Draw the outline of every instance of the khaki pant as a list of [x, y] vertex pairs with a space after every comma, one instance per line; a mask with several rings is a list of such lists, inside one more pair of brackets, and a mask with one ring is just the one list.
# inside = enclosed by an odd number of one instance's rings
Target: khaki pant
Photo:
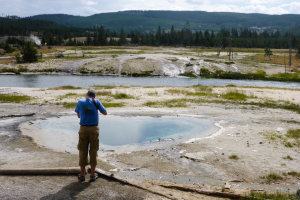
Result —
[[90, 159], [90, 165], [93, 166], [97, 165], [97, 152], [99, 149], [99, 127], [97, 126], [80, 126], [79, 135], [79, 140], [77, 148], [78, 148], [79, 152], [79, 166], [84, 166], [88, 165], [88, 153], [89, 151]]

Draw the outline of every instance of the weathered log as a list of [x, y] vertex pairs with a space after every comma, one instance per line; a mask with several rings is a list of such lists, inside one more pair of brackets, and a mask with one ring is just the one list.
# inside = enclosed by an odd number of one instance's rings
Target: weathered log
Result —
[[[193, 192], [210, 196], [221, 197], [235, 199], [239, 199], [243, 197], [245, 197], [244, 196], [237, 194], [225, 192], [221, 192], [206, 190], [190, 187], [185, 185], [173, 184], [168, 184], [156, 183], [155, 181], [151, 183], [154, 187], [154, 185], [161, 187], [178, 190], [190, 192]], [[172, 199], [178, 199], [176, 198], [159, 192], [153, 188], [144, 186], [141, 184], [132, 180], [122, 178], [116, 175], [100, 169], [96, 168], [95, 172], [103, 175], [109, 177], [111, 177], [119, 181], [136, 187], [150, 192], [167, 198]]]
[[95, 171], [97, 173], [108, 177], [113, 178], [120, 182], [136, 187], [150, 192], [157, 195], [165, 197], [169, 199], [175, 200], [178, 199], [171, 196], [166, 195], [149, 188], [145, 187], [140, 184], [137, 184], [132, 181], [122, 178], [116, 175], [103, 170], [99, 168], [96, 168]]
[[202, 194], [213, 196], [222, 197], [226, 197], [234, 199], [239, 199], [243, 197], [245, 197], [244, 196], [237, 194], [226, 192], [221, 192], [206, 190], [195, 188], [187, 186], [171, 184], [158, 184], [158, 185], [163, 187], [168, 188], [179, 190], [193, 192], [197, 193]]
[[8, 115], [0, 116], [0, 118], [6, 118], [21, 117], [26, 117], [35, 115], [35, 113], [32, 113], [28, 114], [20, 114]]
[[62, 174], [75, 174], [80, 173], [80, 168], [78, 167], [66, 167], [64, 168], [39, 168], [21, 169], [0, 169], [0, 175], [45, 175]]

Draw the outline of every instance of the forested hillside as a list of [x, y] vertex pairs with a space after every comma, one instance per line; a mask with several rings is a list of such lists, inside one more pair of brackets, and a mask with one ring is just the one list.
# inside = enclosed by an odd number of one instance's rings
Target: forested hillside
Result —
[[0, 17], [0, 36], [27, 36], [31, 34], [32, 32], [36, 32], [34, 33], [39, 36], [43, 35], [47, 33], [50, 33], [54, 35], [65, 35], [68, 39], [69, 35], [80, 36], [84, 36], [84, 33], [86, 29], [82, 28], [74, 27], [69, 27], [64, 25], [58, 24], [56, 22], [44, 20], [38, 20], [27, 18], [20, 18]]
[[222, 26], [226, 28], [246, 28], [259, 30], [264, 29], [278, 29], [282, 31], [286, 31], [300, 24], [300, 15], [293, 14], [283, 15], [250, 14], [217, 12], [191, 11], [122, 11], [124, 12], [103, 13], [85, 17], [60, 14], [42, 15], [32, 16], [31, 19], [40, 19], [53, 21], [65, 25], [79, 27], [91, 27], [96, 26], [100, 27], [102, 24], [106, 29], [115, 30], [119, 30], [122, 26], [126, 32], [133, 30], [137, 30], [141, 31], [146, 30], [156, 32], [159, 25], [163, 28], [168, 29], [173, 25], [178, 29], [182, 29], [188, 20], [191, 30], [210, 30], [219, 31]]

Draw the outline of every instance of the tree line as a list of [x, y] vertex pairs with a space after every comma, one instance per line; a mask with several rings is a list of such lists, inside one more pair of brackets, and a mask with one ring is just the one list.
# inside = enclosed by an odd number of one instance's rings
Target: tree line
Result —
[[[265, 48], [265, 47], [278, 49], [295, 48], [300, 44], [300, 37], [297, 37], [291, 33], [282, 34], [279, 30], [272, 32], [265, 31], [259, 32], [245, 28], [236, 29], [232, 28], [231, 30], [221, 27], [221, 32], [216, 32], [207, 30], [203, 31], [192, 31], [189, 27], [188, 23], [182, 30], [176, 30], [173, 25], [170, 30], [164, 30], [159, 26], [156, 33], [148, 32], [142, 33], [138, 31], [132, 31], [126, 34], [122, 27], [119, 35], [114, 32], [110, 32], [102, 26], [97, 30], [87, 33], [86, 40], [83, 42], [76, 41], [76, 39], [69, 38], [65, 44], [73, 46], [73, 45], [80, 46], [84, 45], [89, 46], [104, 46], [109, 45], [109, 46], [130, 44], [134, 45], [157, 46], [192, 46], [215, 47], [225, 48], [228, 47], [251, 48]], [[116, 41], [114, 37], [120, 38]], [[130, 38], [129, 42], [126, 38]]]
[[[21, 36], [28, 36], [34, 32], [41, 40], [42, 44], [46, 44], [50, 46], [57, 45], [80, 46], [106, 46], [127, 45], [125, 44], [152, 46], [190, 46], [217, 47], [224, 48], [228, 47], [251, 48], [266, 48], [264, 47], [281, 49], [285, 48], [296, 48], [300, 43], [300, 37], [288, 32], [283, 34], [278, 30], [269, 32], [265, 30], [260, 32], [246, 28], [234, 29], [236, 28], [228, 29], [222, 27], [218, 33], [212, 30], [191, 30], [189, 23], [187, 22], [184, 28], [177, 30], [173, 25], [168, 31], [159, 26], [155, 33], [148, 31], [131, 31], [126, 33], [122, 27], [119, 32], [106, 29], [102, 26], [99, 28], [94, 27], [86, 28], [79, 28], [60, 25], [54, 22], [43, 20], [37, 20], [25, 18], [12, 19], [8, 17], [4, 18], [0, 16], [0, 36], [8, 35]], [[18, 44], [22, 46], [21, 42], [14, 37], [8, 38], [6, 43], [13, 44]], [[83, 42], [75, 39], [78, 37], [84, 37], [85, 41]], [[131, 38], [128, 42], [127, 38]]]

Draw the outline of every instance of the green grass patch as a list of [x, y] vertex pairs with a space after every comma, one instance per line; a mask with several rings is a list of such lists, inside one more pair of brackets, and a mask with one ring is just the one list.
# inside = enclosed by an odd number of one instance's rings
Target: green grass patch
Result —
[[283, 177], [278, 174], [277, 174], [273, 172], [271, 173], [270, 173], [265, 176], [260, 177], [260, 178], [265, 179], [267, 179], [268, 183], [275, 182], [273, 181], [278, 181], [283, 179]]
[[185, 100], [175, 99], [173, 100], [168, 100], [164, 102], [164, 106], [169, 107], [187, 107], [186, 101]]
[[139, 73], [135, 72], [131, 74], [133, 77], [145, 77], [152, 76], [153, 71], [146, 71]]
[[66, 108], [76, 108], [77, 104], [77, 102], [67, 102], [69, 103], [66, 102], [62, 104], [64, 105], [63, 106]]
[[237, 160], [240, 158], [236, 155], [230, 155], [228, 158], [230, 159]]
[[114, 97], [116, 99], [130, 99], [135, 98], [133, 96], [123, 93], [117, 93], [114, 95], [111, 96]]
[[97, 88], [109, 89], [113, 89], [118, 87], [119, 86], [109, 85], [102, 85], [104, 86], [98, 85], [96, 85], [92, 87]]
[[164, 90], [167, 92], [173, 95], [175, 94], [179, 95], [182, 94], [186, 94], [186, 91], [178, 89], [171, 89], [167, 90]]
[[283, 158], [283, 159], [292, 160], [294, 159], [290, 156], [288, 155], [284, 157]]
[[278, 139], [283, 139], [283, 136], [279, 134], [276, 133], [278, 132], [267, 131], [261, 135], [264, 135], [267, 140], [270, 142], [268, 143], [274, 142]]
[[1, 161], [0, 166], [3, 165], [8, 164], [6, 162], [2, 162]]
[[283, 179], [282, 176], [279, 175], [275, 173], [269, 173], [266, 177], [267, 180], [272, 181], [282, 180]]
[[278, 192], [274, 194], [269, 194], [265, 192], [262, 193], [258, 192], [251, 192], [250, 194], [240, 200], [265, 200], [269, 199], [276, 200], [296, 200], [296, 194], [287, 194]]
[[208, 59], [204, 59], [203, 61], [205, 62], [218, 63], [216, 60]]
[[232, 100], [240, 100], [245, 101], [248, 97], [247, 95], [243, 93], [236, 90], [232, 91], [229, 91], [221, 96], [223, 97], [221, 98]]
[[183, 76], [185, 76], [191, 78], [196, 78], [197, 76], [192, 73], [194, 72], [185, 72], [178, 75]]
[[282, 122], [294, 124], [300, 124], [300, 122], [299, 121], [291, 120], [281, 120]]
[[295, 176], [293, 177], [297, 176], [295, 177], [300, 177], [300, 173], [298, 172], [293, 171], [291, 172], [286, 173], [291, 176]]
[[61, 87], [49, 88], [47, 89], [49, 90], [72, 90], [83, 89], [81, 87], [67, 86], [59, 86]]
[[159, 105], [159, 102], [147, 102], [143, 105], [148, 106], [150, 106], [148, 107]]
[[125, 105], [122, 103], [102, 103], [103, 106], [107, 108], [112, 107], [122, 107]]
[[225, 62], [226, 65], [230, 65], [235, 64], [234, 62]]
[[290, 129], [292, 130], [288, 130], [286, 136], [290, 138], [297, 139], [299, 139], [300, 137], [300, 129]]
[[71, 93], [67, 93], [67, 94], [59, 96], [58, 95], [58, 99], [62, 100], [62, 99], [70, 97], [75, 97], [80, 96], [84, 97], [86, 95], [84, 94]]
[[31, 97], [24, 95], [23, 96], [19, 95], [4, 94], [0, 94], [0, 101], [3, 102], [11, 102], [18, 103], [28, 101], [32, 99]]
[[145, 106], [156, 107], [170, 107], [168, 108], [177, 107], [187, 107], [187, 104], [186, 103], [190, 100], [186, 99], [173, 99], [171, 100], [162, 101], [158, 102], [160, 101], [154, 102], [147, 102], [144, 104]]
[[285, 145], [286, 147], [291, 148], [293, 147], [292, 143], [290, 142], [286, 142]]

